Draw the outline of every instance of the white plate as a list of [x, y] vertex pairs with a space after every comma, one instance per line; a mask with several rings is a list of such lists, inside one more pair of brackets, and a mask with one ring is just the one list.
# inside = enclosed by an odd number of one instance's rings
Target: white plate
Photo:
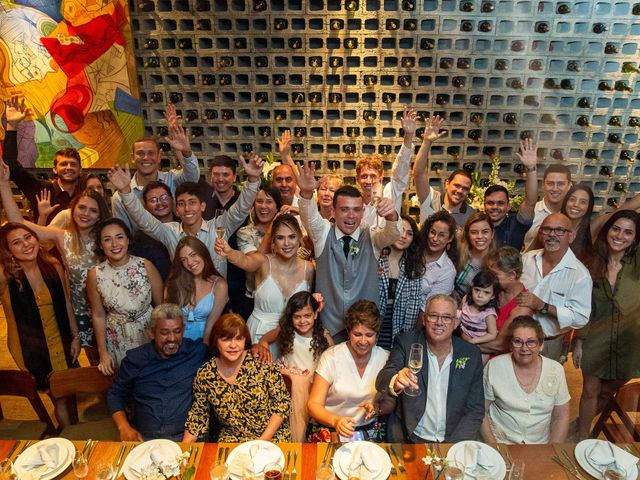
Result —
[[172, 441], [164, 439], [155, 439], [143, 443], [135, 447], [131, 451], [126, 457], [118, 475], [123, 474], [127, 480], [138, 480], [139, 476], [130, 467], [139, 470], [141, 466], [145, 467], [151, 463], [150, 453], [153, 448], [161, 447], [164, 451], [169, 452], [172, 457], [165, 460], [172, 460], [176, 457], [182, 454], [182, 450], [178, 444]]
[[[592, 465], [587, 458], [587, 453], [594, 447], [596, 442], [601, 442], [604, 440], [592, 439], [587, 439], [578, 443], [575, 448], [574, 453], [576, 459], [579, 465], [592, 476], [598, 479], [603, 479], [603, 473]], [[632, 479], [638, 478], [638, 469], [636, 465], [634, 465], [631, 472], [628, 472], [627, 478]], [[624, 451], [614, 444], [610, 445], [615, 449], [619, 449]]]
[[[495, 466], [491, 473], [491, 478], [498, 480], [504, 479], [506, 474], [506, 465], [502, 457], [499, 452], [490, 446], [484, 443], [475, 441], [462, 441], [453, 445], [449, 450], [447, 456], [447, 460], [457, 462], [464, 465], [464, 450], [466, 445], [473, 444], [477, 445], [482, 448], [484, 453], [491, 458]], [[465, 474], [465, 479], [472, 479], [473, 477]]]
[[[267, 450], [272, 452], [271, 456], [275, 458], [277, 453], [279, 459], [277, 462], [283, 470], [284, 469], [285, 463], [285, 459], [284, 454], [280, 448], [276, 444], [262, 440], [254, 440], [252, 441], [244, 442], [236, 447], [230, 452], [226, 462], [226, 464], [229, 468], [230, 472], [232, 478], [236, 479], [240, 478], [237, 474], [231, 471], [231, 466], [235, 461], [236, 457], [240, 454], [244, 454], [250, 456], [250, 451], [253, 445], [259, 446], [257, 457], [258, 459], [261, 451]], [[256, 472], [259, 478], [262, 478], [261, 472]]]
[[32, 473], [28, 470], [24, 470], [23, 466], [28, 463], [32, 456], [36, 455], [40, 456], [38, 449], [49, 444], [54, 444], [58, 446], [58, 463], [57, 467], [40, 476], [38, 480], [51, 480], [63, 472], [72, 462], [75, 455], [75, 447], [71, 441], [63, 438], [51, 438], [37, 442], [30, 446], [18, 457], [14, 463], [15, 469], [18, 477]]
[[357, 441], [347, 443], [342, 446], [335, 452], [333, 460], [333, 467], [336, 474], [341, 480], [348, 480], [348, 472], [343, 471], [342, 462], [349, 462], [353, 451], [358, 446], [365, 449], [362, 454], [374, 456], [381, 466], [381, 469], [376, 476], [372, 476], [372, 480], [386, 480], [390, 473], [392, 465], [391, 461], [387, 453], [378, 445], [374, 443], [365, 441]]

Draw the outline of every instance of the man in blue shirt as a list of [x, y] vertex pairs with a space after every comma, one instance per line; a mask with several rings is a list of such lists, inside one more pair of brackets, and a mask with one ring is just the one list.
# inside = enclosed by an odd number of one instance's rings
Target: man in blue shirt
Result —
[[[129, 351], [121, 363], [118, 373], [109, 391], [107, 400], [112, 417], [117, 426], [122, 441], [142, 441], [158, 438], [181, 440], [187, 415], [192, 403], [192, 383], [198, 369], [208, 359], [208, 350], [206, 345], [200, 341], [183, 338], [184, 321], [181, 309], [175, 304], [163, 304], [154, 308], [148, 328], [153, 341]], [[128, 420], [125, 409], [129, 395], [133, 398], [134, 411], [132, 425]]]

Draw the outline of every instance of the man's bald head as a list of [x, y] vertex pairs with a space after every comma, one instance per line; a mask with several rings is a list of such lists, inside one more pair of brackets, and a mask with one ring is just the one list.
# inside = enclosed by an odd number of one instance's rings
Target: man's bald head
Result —
[[553, 254], [564, 255], [575, 238], [575, 233], [570, 219], [565, 215], [559, 212], [548, 215], [543, 221], [540, 227], [538, 235], [543, 244], [545, 253]]

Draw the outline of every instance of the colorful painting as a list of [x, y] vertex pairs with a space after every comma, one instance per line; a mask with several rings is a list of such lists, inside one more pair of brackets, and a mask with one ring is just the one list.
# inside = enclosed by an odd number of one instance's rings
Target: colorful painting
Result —
[[[125, 0], [0, 0], [0, 98], [7, 99], [14, 95], [24, 97], [32, 115], [31, 121], [21, 124], [19, 132], [20, 162], [27, 167], [52, 167], [54, 151], [71, 146], [80, 151], [83, 167], [107, 168], [130, 157], [132, 141], [143, 134], [143, 128], [132, 45], [130, 25]], [[5, 110], [4, 102], [0, 102], [0, 115]]]

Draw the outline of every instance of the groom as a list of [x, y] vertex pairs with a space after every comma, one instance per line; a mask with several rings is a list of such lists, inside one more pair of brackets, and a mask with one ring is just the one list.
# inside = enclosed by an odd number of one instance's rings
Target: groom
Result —
[[[484, 417], [483, 364], [479, 348], [451, 335], [459, 323], [456, 318], [457, 306], [455, 299], [438, 293], [428, 299], [423, 316], [423, 329], [403, 333], [397, 336], [386, 365], [379, 373], [376, 382], [376, 389], [387, 397], [397, 397], [394, 410], [391, 414], [387, 426], [389, 442], [396, 443], [456, 442], [476, 439]], [[416, 376], [407, 368], [409, 352], [413, 343], [421, 344], [423, 348], [423, 367]], [[405, 391], [409, 387], [421, 389], [419, 396], [409, 396]]]

